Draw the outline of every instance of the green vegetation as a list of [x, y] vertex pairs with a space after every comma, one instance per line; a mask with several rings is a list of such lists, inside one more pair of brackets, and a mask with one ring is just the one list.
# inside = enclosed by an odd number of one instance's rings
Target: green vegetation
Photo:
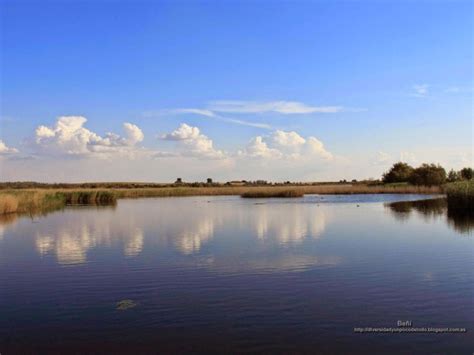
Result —
[[406, 163], [398, 162], [393, 165], [389, 171], [384, 174], [382, 179], [384, 183], [410, 183], [414, 185], [422, 185], [426, 186], [441, 185], [445, 183], [446, 179], [446, 172], [444, 168], [438, 165], [432, 164], [423, 164], [417, 168], [412, 167]]
[[447, 175], [444, 168], [439, 165], [431, 164], [423, 164], [415, 169], [406, 163], [398, 162], [393, 165], [387, 173], [383, 174], [382, 182], [386, 184], [393, 183], [410, 183], [416, 185], [432, 186], [435, 185], [439, 186], [444, 184], [447, 182], [453, 182], [467, 180], [471, 180], [474, 175], [473, 169], [469, 167], [466, 167], [457, 172], [452, 169]]
[[60, 209], [67, 205], [112, 205], [116, 203], [117, 196], [113, 191], [97, 190], [8, 190], [0, 192], [0, 214], [17, 213], [27, 213], [32, 215], [43, 214], [55, 210]]
[[461, 169], [459, 173], [461, 181], [462, 180], [469, 180], [473, 179], [474, 175], [474, 172], [472, 168], [467, 167], [462, 169]]
[[423, 164], [414, 170], [409, 178], [409, 182], [415, 185], [426, 185], [424, 186], [441, 185], [446, 182], [446, 172], [444, 168], [439, 165], [431, 164]]
[[408, 163], [399, 162], [395, 163], [389, 171], [383, 174], [383, 178], [382, 179], [384, 183], [399, 183], [408, 182], [414, 170], [414, 168], [407, 164]]
[[474, 213], [474, 179], [469, 180], [451, 183], [447, 185], [446, 191], [448, 206], [449, 209], [463, 209]]
[[415, 186], [407, 184], [389, 184], [385, 185], [377, 184], [366, 185], [358, 182], [357, 184], [337, 184], [261, 186], [231, 186], [225, 185], [204, 187], [180, 186], [145, 188], [73, 189], [0, 189], [0, 214], [17, 213], [40, 214], [63, 208], [68, 205], [114, 205], [117, 199], [128, 198], [187, 196], [226, 195], [241, 195], [246, 194], [267, 197], [274, 195], [278, 197], [295, 197], [307, 194], [366, 194], [391, 193], [438, 194], [444, 192], [440, 186]]
[[[239, 195], [245, 198], [274, 197], [300, 197], [306, 194], [381, 194], [385, 193], [438, 194], [445, 192], [446, 171], [441, 166], [432, 164], [424, 164], [416, 169], [405, 163], [399, 162], [383, 175], [383, 183], [377, 180], [358, 181], [354, 179], [349, 183], [345, 180], [335, 183], [322, 182], [318, 183], [301, 183], [288, 181], [281, 183], [272, 183], [264, 180], [248, 181], [243, 180], [224, 183], [216, 183], [209, 177], [205, 183], [187, 183], [178, 178], [176, 183], [172, 184], [144, 183], [115, 183], [49, 184], [31, 182], [12, 182], [0, 183], [0, 216], [15, 213], [41, 214], [71, 205], [114, 205], [118, 199], [127, 198], [222, 195]], [[461, 181], [460, 183], [449, 187], [448, 197], [452, 205], [472, 206], [472, 190], [470, 182], [462, 182], [472, 176], [473, 172], [471, 168], [464, 168], [458, 172], [450, 171], [448, 181]]]

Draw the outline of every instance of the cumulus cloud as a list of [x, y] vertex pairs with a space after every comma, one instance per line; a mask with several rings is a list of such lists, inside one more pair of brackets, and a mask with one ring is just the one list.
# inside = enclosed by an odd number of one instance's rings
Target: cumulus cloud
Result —
[[138, 126], [130, 123], [124, 123], [123, 127], [125, 134], [124, 138], [114, 133], [108, 133], [103, 137], [91, 131], [83, 126], [88, 120], [81, 116], [63, 116], [58, 118], [54, 126], [50, 127], [42, 125], [37, 128], [35, 134], [35, 142], [38, 148], [44, 152], [56, 155], [79, 156], [100, 155], [105, 156], [117, 153], [130, 153], [137, 149], [136, 144], [140, 142], [144, 139], [144, 134]]
[[190, 126], [183, 122], [177, 129], [170, 133], [164, 134], [161, 138], [164, 140], [177, 142], [181, 157], [182, 156], [191, 156], [201, 158], [221, 159], [225, 157], [225, 153], [220, 150], [216, 150], [213, 146], [213, 141], [209, 138], [200, 132], [200, 128]]
[[326, 150], [323, 143], [315, 137], [312, 136], [305, 138], [293, 131], [286, 131], [278, 130], [267, 136], [258, 136], [252, 139], [243, 151], [239, 151], [238, 155], [243, 157], [262, 158], [290, 158], [294, 159], [317, 158], [328, 160], [333, 158], [332, 154]]
[[255, 158], [278, 158], [282, 156], [282, 153], [278, 150], [273, 148], [269, 148], [269, 147], [262, 136], [257, 136], [252, 139], [247, 146], [244, 151], [240, 151], [237, 155], [244, 156]]
[[123, 126], [126, 136], [126, 141], [127, 145], [134, 145], [144, 140], [144, 135], [141, 129], [137, 126], [133, 124], [129, 123], [124, 123]]
[[272, 139], [275, 144], [282, 147], [291, 147], [291, 148], [300, 146], [304, 144], [305, 144], [306, 140], [297, 133], [293, 131], [287, 132], [280, 130], [276, 130], [272, 135]]
[[15, 148], [9, 147], [2, 141], [4, 140], [0, 140], [0, 155], [5, 155], [9, 154], [18, 153], [18, 150]]

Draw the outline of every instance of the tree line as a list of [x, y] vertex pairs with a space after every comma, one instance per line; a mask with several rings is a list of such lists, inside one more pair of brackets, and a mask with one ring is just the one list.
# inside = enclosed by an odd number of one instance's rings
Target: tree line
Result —
[[474, 175], [473, 169], [469, 167], [466, 167], [458, 171], [451, 169], [448, 174], [442, 166], [434, 164], [423, 164], [419, 167], [415, 168], [404, 162], [397, 162], [387, 172], [383, 174], [382, 181], [385, 183], [410, 183], [416, 185], [427, 185], [425, 186], [441, 185], [447, 182], [452, 182], [464, 180], [471, 180]]

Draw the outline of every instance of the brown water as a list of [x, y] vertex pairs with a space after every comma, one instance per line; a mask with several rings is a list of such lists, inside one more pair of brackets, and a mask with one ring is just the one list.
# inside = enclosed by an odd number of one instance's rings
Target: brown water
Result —
[[[474, 348], [474, 287], [474, 246], [472, 218], [459, 221], [447, 215], [445, 205], [436, 202], [387, 205], [396, 200], [424, 198], [416, 195], [353, 195], [349, 196], [307, 196], [302, 199], [242, 199], [238, 197], [198, 197], [121, 200], [115, 208], [77, 207], [55, 212], [41, 218], [9, 217], [0, 222], [0, 353], [201, 353], [257, 352], [264, 353], [384, 353], [471, 354]], [[354, 327], [397, 327], [397, 320], [411, 320], [414, 327], [466, 328], [468, 333], [354, 333]]]

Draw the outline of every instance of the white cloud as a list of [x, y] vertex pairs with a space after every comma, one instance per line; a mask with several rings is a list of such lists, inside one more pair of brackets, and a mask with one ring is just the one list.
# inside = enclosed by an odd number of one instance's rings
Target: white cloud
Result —
[[416, 84], [411, 88], [415, 91], [414, 92], [412, 95], [412, 96], [419, 97], [425, 97], [428, 95], [429, 85], [427, 84]]
[[214, 101], [209, 104], [208, 109], [215, 112], [238, 113], [266, 113], [271, 112], [283, 114], [297, 114], [320, 113], [333, 113], [342, 111], [343, 108], [339, 106], [311, 106], [300, 102], [292, 101], [271, 101], [267, 102], [249, 101], [244, 101], [225, 100], [221, 101]]
[[0, 155], [5, 155], [9, 154], [18, 153], [18, 150], [15, 148], [9, 147], [2, 141], [4, 140], [0, 140]]
[[266, 142], [264, 142], [262, 136], [257, 136], [252, 139], [247, 146], [244, 151], [238, 151], [238, 155], [247, 157], [256, 158], [278, 158], [282, 156], [282, 153], [278, 150], [273, 148], [269, 148]]
[[206, 109], [190, 108], [180, 108], [176, 109], [164, 110], [164, 113], [173, 114], [195, 114], [210, 117], [215, 117], [215, 113], [211, 111]]
[[311, 156], [318, 156], [322, 158], [327, 160], [331, 160], [333, 159], [333, 155], [325, 149], [323, 143], [316, 138], [314, 137], [309, 137], [306, 142], [306, 152]]
[[314, 158], [328, 160], [333, 158], [332, 154], [325, 149], [324, 144], [315, 137], [311, 137], [304, 138], [294, 131], [287, 132], [287, 131], [278, 130], [266, 137], [258, 136], [252, 139], [243, 151], [239, 151], [238, 155], [243, 157], [262, 158], [268, 158], [272, 159], [276, 158], [293, 159], [309, 159]]
[[297, 147], [302, 145], [305, 144], [306, 140], [294, 131], [288, 132], [277, 130], [272, 135], [272, 139], [276, 145], [278, 145], [284, 147]]
[[123, 125], [125, 133], [127, 137], [126, 141], [127, 145], [134, 145], [144, 140], [144, 135], [141, 129], [137, 126], [133, 124], [129, 123], [124, 123]]
[[183, 123], [173, 132], [161, 136], [163, 140], [174, 141], [178, 142], [178, 147], [182, 156], [190, 156], [202, 158], [220, 159], [225, 157], [225, 153], [220, 150], [216, 150], [213, 146], [213, 141], [201, 133], [198, 127], [193, 127]]
[[130, 153], [137, 149], [136, 144], [140, 142], [144, 139], [143, 133], [139, 127], [130, 123], [124, 123], [123, 126], [125, 133], [125, 138], [113, 133], [107, 133], [104, 138], [84, 127], [87, 119], [81, 116], [63, 116], [58, 118], [54, 127], [40, 126], [36, 129], [35, 136], [35, 141], [39, 149], [44, 152], [55, 155], [80, 156], [97, 155], [105, 156], [116, 153]]
[[378, 151], [376, 155], [373, 160], [373, 165], [385, 165], [389, 164], [392, 160], [392, 157], [388, 154], [382, 151]]

